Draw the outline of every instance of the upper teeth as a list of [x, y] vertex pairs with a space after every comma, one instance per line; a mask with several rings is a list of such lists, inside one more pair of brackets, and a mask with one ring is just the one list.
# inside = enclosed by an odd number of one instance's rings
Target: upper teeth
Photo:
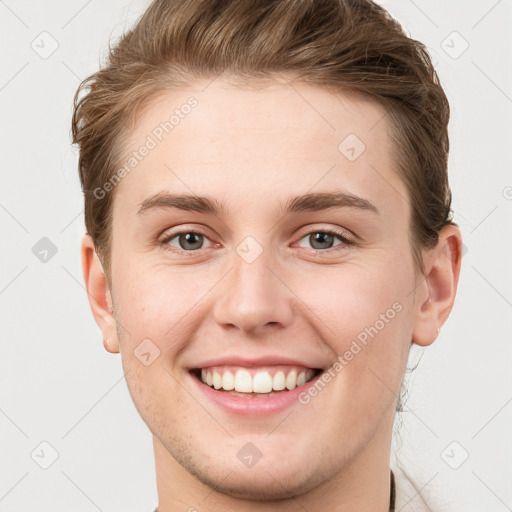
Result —
[[246, 369], [239, 369], [209, 368], [201, 370], [201, 380], [205, 383], [217, 389], [234, 390], [238, 392], [255, 393], [268, 393], [275, 389], [277, 391], [286, 389], [291, 390], [302, 385], [313, 377], [315, 372], [311, 369], [304, 370], [296, 369], [292, 369], [288, 371], [279, 370], [272, 375], [268, 370], [258, 370], [251, 372]]

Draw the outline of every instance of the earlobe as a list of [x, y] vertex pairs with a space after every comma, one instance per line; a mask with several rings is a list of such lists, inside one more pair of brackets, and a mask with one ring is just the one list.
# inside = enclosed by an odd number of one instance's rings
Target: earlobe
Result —
[[112, 299], [106, 275], [100, 260], [98, 256], [93, 242], [90, 236], [86, 235], [82, 240], [81, 248], [82, 266], [83, 275], [89, 303], [95, 320], [103, 335], [105, 349], [112, 353], [119, 353], [119, 346], [116, 330], [116, 322], [113, 314]]
[[453, 225], [447, 225], [440, 231], [438, 244], [425, 255], [425, 274], [423, 283], [416, 290], [416, 306], [412, 342], [421, 346], [427, 346], [434, 342], [438, 335], [441, 327], [447, 319], [454, 304], [460, 272], [461, 264], [462, 237], [458, 227]]
[[103, 341], [104, 346], [105, 350], [106, 350], [111, 353], [119, 353], [119, 346], [117, 342], [118, 341], [113, 342], [108, 338], [104, 338]]

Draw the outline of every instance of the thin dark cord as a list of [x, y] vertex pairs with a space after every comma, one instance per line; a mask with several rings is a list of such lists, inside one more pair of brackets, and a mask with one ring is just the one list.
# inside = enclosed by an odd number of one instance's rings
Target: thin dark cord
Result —
[[395, 479], [394, 474], [392, 470], [390, 470], [391, 483], [390, 484], [390, 504], [389, 511], [391, 512], [395, 512], [395, 504], [396, 496]]

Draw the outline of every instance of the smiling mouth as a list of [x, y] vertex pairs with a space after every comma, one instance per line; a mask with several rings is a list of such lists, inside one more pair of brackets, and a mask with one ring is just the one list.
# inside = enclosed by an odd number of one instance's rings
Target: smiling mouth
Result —
[[259, 369], [253, 368], [218, 366], [220, 367], [198, 368], [190, 370], [191, 374], [205, 385], [220, 392], [225, 392], [235, 396], [250, 397], [266, 397], [273, 396], [279, 393], [286, 393], [307, 383], [323, 371], [322, 369], [316, 369], [291, 366], [269, 367]]

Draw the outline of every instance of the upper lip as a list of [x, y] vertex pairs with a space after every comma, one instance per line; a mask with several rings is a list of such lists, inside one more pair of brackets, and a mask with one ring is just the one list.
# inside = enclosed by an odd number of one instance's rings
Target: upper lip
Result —
[[283, 365], [298, 366], [315, 369], [320, 368], [319, 366], [312, 366], [310, 362], [302, 361], [283, 356], [270, 355], [254, 358], [246, 358], [238, 356], [228, 356], [209, 359], [198, 363], [189, 369], [206, 368], [216, 366], [229, 366], [254, 367], [277, 365]]

